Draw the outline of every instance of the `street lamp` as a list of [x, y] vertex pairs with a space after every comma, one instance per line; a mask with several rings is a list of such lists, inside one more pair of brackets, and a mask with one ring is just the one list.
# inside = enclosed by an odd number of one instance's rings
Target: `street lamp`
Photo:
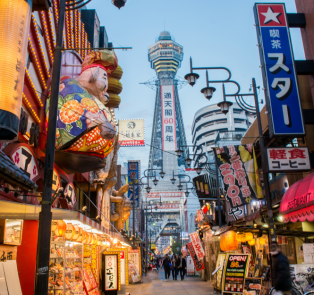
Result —
[[155, 186], [158, 184], [158, 179], [156, 178], [156, 174], [155, 172], [155, 177], [153, 181], [153, 182]]
[[164, 178], [164, 175], [167, 174], [163, 171], [162, 171], [159, 173], [161, 178]]
[[198, 175], [202, 172], [202, 168], [200, 167], [196, 167], [195, 170]]
[[180, 191], [182, 190], [183, 186], [180, 184], [177, 186]]
[[146, 189], [147, 193], [150, 193], [151, 189], [152, 188], [148, 186], [144, 189]]

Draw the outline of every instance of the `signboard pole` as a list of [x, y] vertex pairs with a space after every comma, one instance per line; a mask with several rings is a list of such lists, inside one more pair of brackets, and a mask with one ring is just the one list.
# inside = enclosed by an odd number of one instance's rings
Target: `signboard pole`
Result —
[[135, 179], [133, 179], [133, 242], [132, 240], [133, 244], [133, 248], [135, 248], [135, 192], [136, 194], [135, 189]]
[[260, 112], [259, 108], [255, 77], [252, 80], [252, 85], [256, 110], [257, 121], [259, 134], [259, 141], [261, 153], [262, 166], [263, 176], [264, 186], [266, 198], [267, 210], [269, 223], [270, 235], [271, 241], [276, 241], [276, 234], [275, 232], [273, 216], [271, 199], [270, 192], [270, 188], [268, 176], [268, 166], [266, 150], [264, 140], [261, 122]]

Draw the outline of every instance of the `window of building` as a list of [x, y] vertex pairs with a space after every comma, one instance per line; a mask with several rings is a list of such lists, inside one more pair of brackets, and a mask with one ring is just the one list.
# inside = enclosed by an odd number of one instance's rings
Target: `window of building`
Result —
[[246, 120], [244, 119], [240, 119], [234, 118], [234, 123], [246, 124]]
[[227, 123], [227, 119], [220, 119], [222, 120], [218, 120], [214, 121], [217, 123], [215, 124], [220, 124]]
[[210, 141], [206, 143], [206, 146], [210, 146], [215, 144], [215, 143], [214, 139], [213, 141]]
[[243, 111], [240, 109], [233, 109], [233, 113], [236, 114], [242, 114]]

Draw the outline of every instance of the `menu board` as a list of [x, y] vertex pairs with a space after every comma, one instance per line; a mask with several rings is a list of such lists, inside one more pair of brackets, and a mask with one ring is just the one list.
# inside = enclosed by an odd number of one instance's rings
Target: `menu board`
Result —
[[227, 254], [225, 266], [223, 274], [223, 280], [222, 293], [243, 293], [244, 287], [244, 280], [247, 274], [248, 263], [250, 256], [249, 254]]
[[262, 285], [262, 279], [260, 278], [245, 278], [245, 281], [243, 294], [246, 295], [261, 295]]
[[220, 291], [221, 290], [221, 286], [223, 270], [224, 265], [226, 257], [226, 254], [220, 253], [218, 256], [216, 264], [216, 270], [217, 270], [215, 274], [211, 274], [213, 275], [213, 284], [214, 288], [215, 288]]

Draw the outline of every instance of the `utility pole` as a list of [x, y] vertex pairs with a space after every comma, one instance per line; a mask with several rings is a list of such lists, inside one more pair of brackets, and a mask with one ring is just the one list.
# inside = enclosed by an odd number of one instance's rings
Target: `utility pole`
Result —
[[148, 236], [147, 221], [147, 202], [146, 205], [146, 214], [145, 219], [146, 217], [145, 224], [145, 249], [146, 247], [145, 256], [145, 273], [147, 276], [147, 263], [148, 247]]
[[216, 190], [217, 190], [216, 192], [218, 208], [218, 214], [219, 224], [219, 228], [223, 227], [222, 226], [221, 208], [220, 194], [219, 187], [219, 182], [218, 169], [218, 165], [217, 161], [214, 162], [216, 162], [215, 166], [216, 170]]
[[59, 89], [61, 70], [63, 39], [63, 33], [65, 14], [65, 7], [66, 0], [60, 0], [56, 46], [54, 49], [54, 59], [52, 76], [51, 91], [49, 109], [49, 116], [46, 148], [44, 172], [43, 190], [41, 206], [41, 211], [39, 215], [38, 237], [37, 254], [36, 277], [35, 282], [35, 295], [44, 295], [48, 294], [49, 263], [50, 255], [51, 224], [52, 220], [51, 204], [52, 190], [53, 172], [55, 156], [55, 147], [56, 129], [58, 105]]
[[135, 187], [135, 179], [133, 179], [133, 241], [132, 239], [133, 243], [133, 249], [137, 248], [135, 246], [135, 200], [136, 202], [135, 198], [136, 194]]
[[276, 236], [273, 217], [272, 206], [270, 194], [270, 189], [268, 175], [268, 165], [264, 139], [263, 134], [260, 113], [259, 108], [257, 91], [255, 78], [253, 78], [252, 81], [252, 85], [253, 91], [256, 110], [257, 121], [259, 134], [259, 141], [261, 153], [262, 168], [265, 193], [266, 196], [267, 210], [269, 222], [269, 230], [271, 241], [271, 242], [276, 241]]

